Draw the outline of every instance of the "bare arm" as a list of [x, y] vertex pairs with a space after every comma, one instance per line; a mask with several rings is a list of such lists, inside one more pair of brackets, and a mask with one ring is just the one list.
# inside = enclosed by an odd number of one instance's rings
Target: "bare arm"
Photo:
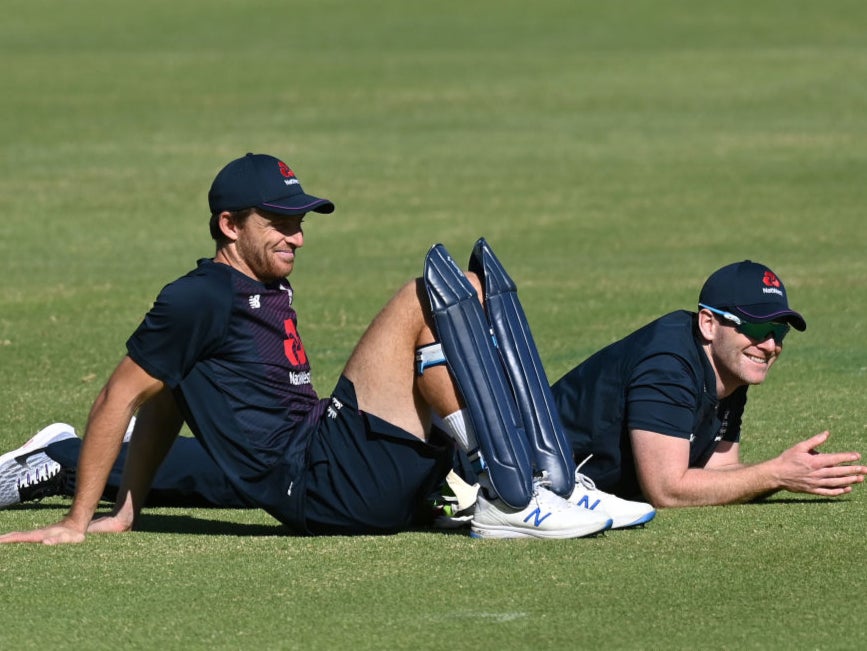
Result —
[[761, 463], [746, 465], [740, 461], [738, 443], [723, 443], [703, 468], [689, 468], [689, 442], [684, 439], [642, 430], [631, 430], [631, 437], [639, 482], [646, 498], [657, 507], [716, 505], [744, 502], [781, 490], [827, 496], [836, 496], [851, 492], [853, 485], [863, 482], [867, 466], [845, 465], [860, 460], [860, 454], [853, 452], [820, 454], [816, 448], [827, 440], [829, 433], [825, 432], [797, 444], [777, 457]]
[[39, 542], [49, 544], [82, 542], [97, 508], [110, 472], [119, 452], [124, 433], [132, 417], [142, 404], [160, 392], [163, 387], [162, 382], [152, 377], [128, 357], [124, 357], [96, 399], [90, 413], [86, 433], [80, 454], [76, 479], [76, 491], [71, 510], [62, 520], [54, 525], [28, 532], [8, 534], [0, 538], [0, 542]]
[[141, 511], [157, 470], [167, 454], [183, 423], [183, 419], [171, 392], [166, 386], [142, 405], [138, 412], [136, 423], [129, 445], [126, 462], [114, 509], [111, 515], [93, 521], [88, 528], [88, 532], [117, 533], [132, 530], [135, 519]]

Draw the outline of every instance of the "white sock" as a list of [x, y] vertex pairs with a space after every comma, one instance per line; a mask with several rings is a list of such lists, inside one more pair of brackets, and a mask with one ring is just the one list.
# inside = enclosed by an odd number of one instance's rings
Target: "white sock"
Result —
[[478, 445], [468, 410], [464, 408], [441, 418], [442, 427], [455, 441], [461, 450], [466, 453], [476, 474], [481, 487], [487, 489], [491, 488], [486, 465]]
[[474, 430], [467, 409], [461, 409], [442, 418], [445, 431], [454, 439], [463, 451], [469, 453], [478, 448]]

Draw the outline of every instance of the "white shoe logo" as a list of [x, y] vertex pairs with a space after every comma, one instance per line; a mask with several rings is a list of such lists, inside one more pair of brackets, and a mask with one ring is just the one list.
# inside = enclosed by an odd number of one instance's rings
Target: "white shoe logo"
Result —
[[539, 507], [536, 508], [536, 509], [526, 516], [523, 521], [527, 524], [532, 517], [533, 519], [532, 526], [539, 527], [551, 514], [551, 512], [547, 512], [543, 516]]
[[591, 505], [589, 501], [589, 495], [585, 494], [581, 498], [576, 504], [577, 506], [582, 507], [588, 510], [593, 510], [600, 504], [601, 500], [598, 499]]

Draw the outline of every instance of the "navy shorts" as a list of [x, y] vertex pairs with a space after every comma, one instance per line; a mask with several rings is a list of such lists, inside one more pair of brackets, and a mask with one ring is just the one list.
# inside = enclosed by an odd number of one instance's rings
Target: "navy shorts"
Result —
[[392, 533], [410, 526], [419, 508], [443, 480], [452, 464], [453, 447], [449, 441], [425, 442], [402, 429], [374, 416], [359, 411], [354, 386], [347, 378], [341, 377], [332, 395], [328, 411], [313, 434], [309, 449], [304, 513], [308, 530], [314, 534], [373, 534]]

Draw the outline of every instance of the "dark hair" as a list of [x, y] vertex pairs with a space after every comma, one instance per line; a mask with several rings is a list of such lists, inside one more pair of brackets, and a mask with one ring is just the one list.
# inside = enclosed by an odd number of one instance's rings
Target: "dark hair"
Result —
[[[227, 239], [223, 234], [220, 228], [219, 223], [220, 213], [213, 213], [210, 218], [209, 226], [211, 237], [217, 242], [218, 246], [225, 244]], [[232, 220], [237, 224], [242, 224], [255, 212], [255, 208], [248, 208], [240, 210], [234, 211], [229, 211]]]

